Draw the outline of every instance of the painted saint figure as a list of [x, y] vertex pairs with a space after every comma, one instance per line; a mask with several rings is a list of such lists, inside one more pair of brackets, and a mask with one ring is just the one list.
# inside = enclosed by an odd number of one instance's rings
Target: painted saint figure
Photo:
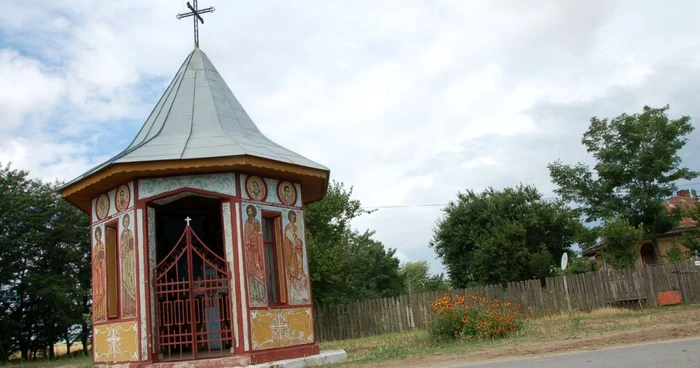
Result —
[[92, 280], [93, 292], [93, 316], [95, 322], [106, 320], [106, 291], [105, 280], [106, 254], [105, 245], [102, 239], [102, 230], [99, 226], [94, 229], [94, 236], [95, 244], [93, 252], [93, 258], [92, 262], [93, 268]]
[[132, 317], [136, 316], [136, 293], [135, 248], [133, 232], [130, 228], [130, 218], [128, 214], [125, 214], [122, 219], [123, 229], [120, 236], [121, 280], [122, 285], [121, 292], [122, 317]]
[[304, 268], [304, 249], [303, 240], [300, 227], [297, 223], [297, 216], [294, 210], [290, 210], [288, 214], [289, 223], [285, 226], [284, 233], [284, 241], [286, 257], [287, 277], [289, 288], [289, 298], [290, 304], [306, 304], [310, 302], [308, 283], [308, 278]]
[[126, 209], [129, 205], [130, 199], [130, 195], [128, 186], [124, 185], [122, 185], [118, 190], [118, 197], [116, 202], [116, 206], [118, 211], [122, 211]]
[[296, 195], [295, 190], [290, 183], [286, 182], [282, 183], [282, 193], [279, 194], [281, 202], [286, 205], [294, 205], [296, 201]]
[[266, 189], [262, 181], [263, 180], [256, 176], [250, 176], [246, 181], [246, 189], [250, 198], [254, 200], [261, 201], [265, 198], [266, 194]]
[[98, 198], [96, 205], [96, 214], [99, 220], [103, 219], [108, 215], [109, 209], [109, 198], [105, 193]]
[[265, 276], [263, 246], [263, 238], [261, 225], [257, 218], [257, 208], [251, 204], [246, 207], [247, 219], [244, 226], [244, 240], [246, 260], [246, 266], [248, 277], [248, 284], [250, 296], [250, 302], [251, 306], [265, 306], [267, 303], [266, 295]]

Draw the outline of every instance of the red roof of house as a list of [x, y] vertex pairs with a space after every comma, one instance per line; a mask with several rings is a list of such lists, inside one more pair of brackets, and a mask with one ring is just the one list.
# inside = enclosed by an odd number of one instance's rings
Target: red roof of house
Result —
[[[665, 207], [670, 211], [676, 208], [687, 206], [692, 208], [696, 208], [695, 198], [690, 197], [689, 191], [685, 190], [681, 190], [674, 196], [663, 202], [664, 207]], [[689, 218], [682, 218], [679, 224], [674, 228], [677, 229], [684, 228], [693, 227], [697, 226], [697, 222]]]

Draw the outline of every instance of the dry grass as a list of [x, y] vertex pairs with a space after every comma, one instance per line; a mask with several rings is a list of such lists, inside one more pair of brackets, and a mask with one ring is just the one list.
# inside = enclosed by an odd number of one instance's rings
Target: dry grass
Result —
[[660, 324], [694, 322], [700, 322], [700, 310], [697, 305], [686, 305], [667, 308], [650, 309], [638, 311], [616, 308], [605, 308], [596, 310], [590, 313], [575, 312], [571, 313], [562, 313], [557, 315], [539, 318], [528, 321], [527, 328], [521, 333], [539, 338], [543, 337], [567, 335], [572, 336], [586, 335], [611, 331], [641, 328]]
[[[67, 354], [67, 344], [54, 344], [54, 352], [57, 357], [61, 357]], [[72, 344], [70, 349], [72, 353], [82, 351], [82, 343], [77, 342]], [[17, 352], [9, 357], [11, 360], [20, 359], [20, 352]]]
[[27, 362], [17, 363], [12, 363], [8, 364], [8, 367], [31, 368], [47, 367], [50, 368], [86, 368], [93, 367], [92, 360], [91, 356], [81, 356], [76, 358], [63, 358], [52, 361], [46, 360], [40, 360]]
[[[524, 328], [509, 339], [493, 341], [485, 341], [473, 343], [449, 342], [440, 343], [432, 341], [424, 330], [390, 334], [358, 339], [321, 343], [321, 349], [345, 349], [348, 354], [348, 360], [341, 365], [362, 365], [411, 357], [434, 357], [456, 355], [479, 354], [487, 357], [499, 351], [510, 350], [513, 344], [535, 344], [583, 339], [592, 336], [607, 336], [620, 331], [641, 329], [653, 326], [676, 324], [700, 323], [700, 305], [686, 305], [675, 307], [633, 311], [627, 309], [607, 308], [588, 313], [572, 312], [528, 320]], [[506, 350], [504, 345], [509, 345]]]

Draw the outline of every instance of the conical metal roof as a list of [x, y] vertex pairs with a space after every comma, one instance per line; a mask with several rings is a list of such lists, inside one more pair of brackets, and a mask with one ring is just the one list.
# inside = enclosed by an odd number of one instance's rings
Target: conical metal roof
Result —
[[222, 77], [204, 52], [197, 47], [188, 56], [132, 143], [123, 151], [104, 163], [87, 172], [67, 185], [80, 180], [112, 164], [181, 159], [197, 159], [218, 157], [247, 155], [327, 171], [327, 168], [277, 144], [262, 134], [233, 94]]

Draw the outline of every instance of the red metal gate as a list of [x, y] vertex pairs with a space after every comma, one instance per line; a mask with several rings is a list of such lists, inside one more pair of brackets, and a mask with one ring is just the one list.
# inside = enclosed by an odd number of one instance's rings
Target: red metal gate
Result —
[[161, 360], [172, 360], [193, 359], [224, 355], [232, 353], [233, 339], [230, 288], [230, 270], [226, 261], [221, 257], [210, 250], [193, 231], [187, 218], [187, 226], [177, 243], [164, 259], [157, 264], [155, 272], [155, 297], [157, 306], [158, 348]]

